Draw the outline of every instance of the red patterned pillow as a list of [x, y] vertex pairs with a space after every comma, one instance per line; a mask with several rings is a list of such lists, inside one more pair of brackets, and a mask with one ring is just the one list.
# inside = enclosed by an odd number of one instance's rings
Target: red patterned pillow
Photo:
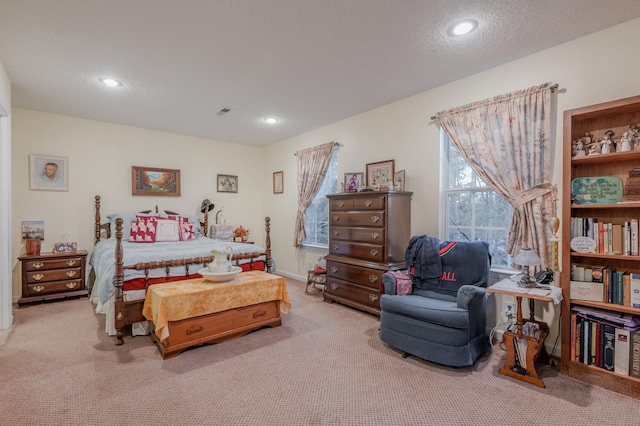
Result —
[[186, 222], [185, 224], [184, 222], [179, 224], [180, 226], [180, 240], [183, 241], [195, 240], [196, 238], [196, 234], [194, 228], [194, 223], [190, 222]]
[[157, 217], [137, 216], [137, 220], [131, 223], [129, 242], [144, 243], [152, 243], [156, 241]]
[[184, 216], [174, 215], [168, 215], [168, 218], [166, 219], [172, 220], [176, 220], [180, 223], [187, 223], [188, 221], [188, 217]]

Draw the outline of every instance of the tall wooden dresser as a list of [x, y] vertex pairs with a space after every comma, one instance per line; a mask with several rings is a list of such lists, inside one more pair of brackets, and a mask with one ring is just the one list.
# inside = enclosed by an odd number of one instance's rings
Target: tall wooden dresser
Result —
[[327, 279], [324, 294], [324, 302], [338, 302], [376, 315], [380, 313], [380, 286], [382, 274], [387, 271], [405, 268], [404, 256], [411, 236], [411, 200], [412, 192], [388, 191], [346, 193], [327, 195], [329, 199], [329, 253], [327, 257]]

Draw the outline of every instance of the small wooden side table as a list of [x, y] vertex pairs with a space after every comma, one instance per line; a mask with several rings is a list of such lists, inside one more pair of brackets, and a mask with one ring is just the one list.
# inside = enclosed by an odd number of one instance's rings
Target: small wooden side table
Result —
[[[535, 366], [538, 361], [552, 366], [554, 364], [545, 349], [544, 342], [549, 332], [548, 324], [534, 319], [534, 301], [539, 300], [552, 303], [553, 299], [548, 295], [531, 293], [531, 289], [518, 287], [516, 283], [507, 278], [486, 289], [488, 293], [495, 293], [509, 295], [517, 298], [516, 331], [504, 331], [503, 342], [507, 351], [507, 359], [504, 366], [500, 369], [498, 373], [511, 377], [545, 388], [543, 381], [538, 377]], [[529, 298], [530, 317], [527, 321], [523, 319], [522, 310], [522, 298]], [[537, 333], [529, 335], [522, 331], [526, 323], [536, 324], [538, 328]], [[524, 360], [517, 358], [517, 349], [515, 345], [526, 342], [526, 352], [522, 355]]]

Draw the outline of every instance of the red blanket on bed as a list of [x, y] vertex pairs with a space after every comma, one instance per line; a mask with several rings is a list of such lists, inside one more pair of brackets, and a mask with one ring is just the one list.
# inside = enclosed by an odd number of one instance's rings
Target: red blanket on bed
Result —
[[[202, 276], [198, 273], [187, 276], [178, 276], [170, 277], [167, 281], [166, 277], [149, 278], [148, 280], [150, 285], [156, 284], [196, 278], [201, 278]], [[144, 290], [146, 287], [144, 278], [137, 278], [135, 279], [129, 280], [123, 283], [123, 291], [138, 290]], [[256, 270], [265, 270], [266, 265], [264, 261], [259, 260], [251, 263], [247, 263], [236, 265], [241, 267], [243, 271]]]

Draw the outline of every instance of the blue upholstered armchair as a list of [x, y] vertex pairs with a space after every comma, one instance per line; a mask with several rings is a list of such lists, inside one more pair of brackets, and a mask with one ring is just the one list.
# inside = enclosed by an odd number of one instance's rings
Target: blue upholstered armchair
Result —
[[485, 290], [488, 284], [490, 257], [487, 243], [479, 241], [471, 242], [449, 242], [426, 236], [419, 236], [411, 239], [405, 258], [412, 283], [412, 292], [408, 295], [396, 295], [397, 281], [392, 273], [384, 273], [382, 279], [384, 293], [380, 301], [381, 310], [379, 335], [382, 341], [393, 347], [426, 360], [451, 366], [471, 366], [480, 354], [492, 349], [486, 330], [486, 311]]

